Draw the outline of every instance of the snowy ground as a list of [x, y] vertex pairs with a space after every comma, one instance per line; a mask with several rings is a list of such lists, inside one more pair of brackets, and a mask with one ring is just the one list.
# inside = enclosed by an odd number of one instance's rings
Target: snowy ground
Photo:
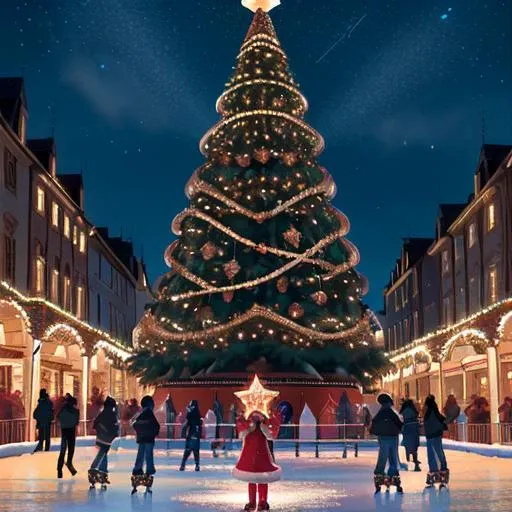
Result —
[[[143, 511], [148, 512], [175, 511], [180, 512], [239, 511], [246, 502], [246, 485], [231, 478], [230, 471], [236, 461], [237, 453], [232, 453], [226, 458], [213, 459], [208, 452], [202, 451], [201, 473], [195, 473], [190, 462], [186, 473], [178, 473], [177, 468], [181, 454], [178, 450], [158, 450], [156, 454], [157, 472], [153, 495], [147, 495], [141, 492], [130, 497], [130, 474], [135, 454], [133, 448], [124, 442], [117, 452], [112, 453], [110, 463], [111, 485], [107, 491], [89, 491], [86, 476], [88, 465], [96, 452], [94, 448], [78, 448], [76, 456], [76, 465], [79, 472], [74, 479], [67, 472], [63, 480], [56, 480], [56, 452], [0, 459], [0, 511], [32, 512], [102, 511], [115, 512]], [[512, 502], [511, 461], [452, 451], [447, 452], [452, 479], [449, 491], [423, 491], [425, 473], [402, 472], [405, 494], [401, 496], [392, 493], [373, 498], [372, 472], [376, 454], [375, 449], [364, 449], [355, 459], [352, 451], [347, 459], [342, 459], [339, 452], [324, 453], [316, 460], [311, 449], [296, 459], [292, 450], [276, 452], [277, 461], [283, 468], [284, 479], [270, 487], [270, 503], [274, 511], [288, 512], [311, 511], [458, 511], [510, 511]], [[426, 453], [422, 448], [420, 459], [426, 462]]]

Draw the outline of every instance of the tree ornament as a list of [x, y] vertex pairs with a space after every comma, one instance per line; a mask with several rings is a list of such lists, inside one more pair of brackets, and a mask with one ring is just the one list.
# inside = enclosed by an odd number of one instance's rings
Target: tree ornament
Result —
[[327, 295], [324, 291], [320, 290], [316, 292], [315, 292], [310, 295], [313, 300], [317, 305], [322, 306], [326, 304], [328, 300], [328, 296]]
[[281, 157], [282, 160], [285, 166], [289, 167], [293, 167], [296, 164], [298, 155], [294, 152], [290, 152], [286, 153], [283, 153]]
[[219, 161], [221, 165], [228, 167], [231, 163], [232, 158], [231, 157], [228, 153], [224, 152], [221, 152], [219, 155]]
[[254, 151], [254, 159], [263, 164], [264, 164], [268, 162], [270, 158], [270, 152], [268, 149], [264, 148], [259, 148]]
[[223, 298], [224, 302], [229, 303], [227, 304], [231, 303], [234, 297], [234, 291], [226, 291], [224, 292], [223, 293]]
[[237, 261], [234, 259], [223, 265], [224, 272], [230, 281], [231, 280], [237, 275], [241, 268]]
[[217, 253], [217, 247], [211, 242], [207, 242], [200, 248], [202, 256], [205, 261], [208, 261], [214, 257]]
[[292, 225], [291, 224], [289, 229], [283, 233], [283, 238], [295, 248], [299, 247], [302, 236], [302, 234]]
[[211, 306], [207, 305], [198, 309], [196, 317], [197, 317], [197, 319], [203, 322], [205, 321], [212, 320], [214, 316], [213, 310]]
[[279, 391], [272, 391], [263, 387], [257, 375], [255, 375], [253, 382], [248, 390], [233, 393], [240, 399], [244, 406], [244, 415], [247, 420], [253, 412], [260, 412], [269, 419], [271, 415], [271, 410], [270, 405], [275, 398], [279, 395]]
[[289, 306], [288, 311], [289, 316], [294, 319], [298, 319], [302, 317], [304, 314], [304, 309], [299, 303], [295, 302]]
[[243, 155], [237, 155], [235, 158], [236, 161], [239, 166], [244, 168], [249, 166], [251, 161], [251, 159], [249, 155], [245, 154]]
[[277, 289], [280, 293], [286, 293], [288, 289], [289, 281], [288, 277], [284, 276], [281, 276], [277, 281], [276, 285]]
[[266, 254], [267, 252], [267, 248], [263, 243], [259, 243], [256, 248], [256, 251], [262, 254]]

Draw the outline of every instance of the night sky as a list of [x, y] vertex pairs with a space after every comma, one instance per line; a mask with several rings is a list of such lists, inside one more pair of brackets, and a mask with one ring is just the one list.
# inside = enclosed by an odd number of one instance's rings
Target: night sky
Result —
[[[352, 227], [349, 237], [362, 253], [358, 269], [370, 279], [368, 302], [373, 308], [380, 309], [382, 290], [400, 250], [402, 236], [433, 236], [438, 202], [463, 202], [469, 196], [483, 134], [487, 143], [512, 143], [512, 2], [508, 0], [286, 0], [271, 13], [280, 39], [311, 109], [305, 119], [325, 136], [327, 149], [320, 158], [339, 185], [334, 204], [349, 217]], [[197, 141], [218, 118], [214, 105], [226, 82], [252, 16], [237, 0], [0, 0], [0, 76], [25, 75], [29, 106], [28, 137], [49, 137], [54, 126], [58, 153], [58, 172], [84, 171], [86, 212], [92, 223], [111, 227], [111, 233], [131, 237], [139, 254], [143, 245], [151, 280], [166, 270], [162, 254], [172, 239], [169, 222], [187, 204], [183, 190], [188, 177], [203, 161]]]

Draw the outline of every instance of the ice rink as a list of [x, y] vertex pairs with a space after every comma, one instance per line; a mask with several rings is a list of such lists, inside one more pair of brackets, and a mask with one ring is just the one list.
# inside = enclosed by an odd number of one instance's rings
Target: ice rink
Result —
[[[107, 511], [111, 512], [146, 511], [156, 512], [183, 511], [240, 511], [247, 501], [246, 485], [231, 478], [230, 473], [238, 454], [234, 453], [214, 459], [208, 451], [202, 451], [201, 473], [195, 473], [191, 462], [184, 474], [177, 471], [181, 454], [178, 450], [156, 451], [157, 472], [153, 495], [147, 495], [142, 492], [130, 497], [130, 474], [135, 455], [134, 450], [122, 447], [110, 457], [110, 485], [107, 491], [88, 491], [87, 468], [95, 453], [95, 448], [78, 448], [75, 464], [79, 472], [74, 478], [64, 469], [64, 479], [56, 480], [57, 453], [53, 452], [0, 459], [0, 510], [21, 512], [40, 511]], [[269, 500], [272, 510], [279, 511], [401, 511], [512, 511], [512, 460], [491, 458], [454, 451], [447, 452], [452, 478], [449, 490], [424, 490], [425, 473], [403, 472], [402, 477], [405, 492], [403, 496], [384, 492], [379, 496], [373, 497], [372, 471], [376, 455], [375, 449], [360, 450], [358, 459], [351, 450], [347, 459], [342, 459], [340, 452], [321, 453], [319, 459], [314, 458], [313, 449], [296, 458], [292, 450], [276, 452], [277, 461], [283, 468], [284, 480], [270, 486]], [[419, 458], [426, 463], [426, 454], [423, 448]]]

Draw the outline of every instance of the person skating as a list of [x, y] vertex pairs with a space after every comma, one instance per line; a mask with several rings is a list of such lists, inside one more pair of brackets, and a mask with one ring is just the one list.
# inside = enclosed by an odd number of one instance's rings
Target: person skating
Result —
[[76, 434], [76, 428], [79, 423], [79, 411], [77, 408], [77, 400], [68, 393], [65, 397], [65, 402], [57, 417], [61, 430], [61, 443], [59, 456], [57, 466], [57, 477], [62, 479], [64, 462], [67, 453], [66, 466], [73, 476], [78, 472], [73, 465], [73, 458], [75, 450]]
[[33, 413], [33, 417], [36, 421], [36, 428], [38, 432], [38, 443], [33, 453], [43, 450], [43, 442], [44, 444], [44, 451], [50, 451], [51, 424], [54, 418], [54, 411], [53, 404], [45, 388], [42, 388], [39, 395], [38, 404]]
[[[136, 433], [136, 441], [138, 445], [138, 450], [136, 459], [132, 474], [132, 495], [136, 492], [138, 485], [144, 485], [149, 492], [153, 482], [153, 476], [156, 472], [154, 464], [154, 451], [155, 439], [158, 435], [160, 431], [160, 425], [157, 420], [153, 411], [155, 406], [153, 398], [149, 395], [143, 397], [141, 401], [142, 410], [133, 423], [133, 427]], [[147, 470], [143, 472], [144, 462]]]
[[418, 450], [420, 442], [420, 427], [418, 418], [419, 414], [413, 401], [407, 398], [403, 403], [400, 412], [403, 418], [403, 437], [402, 444], [405, 448], [407, 461], [409, 461], [411, 456], [415, 466], [414, 471], [421, 471], [420, 466], [420, 462], [418, 459]]
[[448, 429], [445, 417], [439, 411], [434, 395], [429, 395], [425, 401], [423, 419], [425, 434], [427, 441], [427, 451], [429, 470], [426, 481], [427, 488], [433, 487], [435, 482], [439, 482], [443, 488], [449, 481], [449, 472], [446, 457], [443, 449], [442, 442], [443, 432]]
[[193, 453], [195, 462], [195, 471], [200, 471], [200, 445], [202, 426], [202, 419], [197, 400], [192, 400], [187, 408], [186, 422], [183, 428], [182, 437], [185, 437], [185, 448], [181, 464], [179, 470], [184, 472], [186, 463], [191, 453]]
[[113, 398], [109, 396], [105, 400], [102, 411], [97, 416], [94, 421], [93, 427], [96, 432], [96, 445], [98, 448], [98, 452], [91, 465], [89, 471], [89, 481], [92, 487], [96, 483], [101, 483], [103, 486], [110, 483], [108, 480], [108, 453], [111, 447], [112, 442], [119, 434], [119, 423], [116, 402]]
[[275, 413], [269, 419], [259, 412], [254, 412], [247, 421], [242, 415], [237, 421], [237, 428], [243, 439], [242, 450], [238, 461], [232, 472], [234, 478], [248, 483], [248, 491], [249, 501], [244, 508], [245, 511], [263, 511], [270, 510], [268, 502], [268, 484], [278, 481], [281, 477], [281, 468], [275, 463], [268, 443], [278, 436], [281, 420], [280, 415]]
[[[370, 434], [378, 436], [379, 448], [378, 457], [374, 473], [374, 482], [377, 494], [381, 489], [381, 485], [385, 485], [389, 488], [390, 485], [395, 485], [398, 493], [402, 493], [403, 491], [399, 474], [398, 461], [398, 437], [402, 429], [403, 423], [399, 415], [393, 408], [393, 398], [387, 393], [382, 393], [378, 396], [377, 400], [381, 407], [373, 419], [370, 428]], [[386, 462], [388, 465], [387, 478], [385, 474]]]

